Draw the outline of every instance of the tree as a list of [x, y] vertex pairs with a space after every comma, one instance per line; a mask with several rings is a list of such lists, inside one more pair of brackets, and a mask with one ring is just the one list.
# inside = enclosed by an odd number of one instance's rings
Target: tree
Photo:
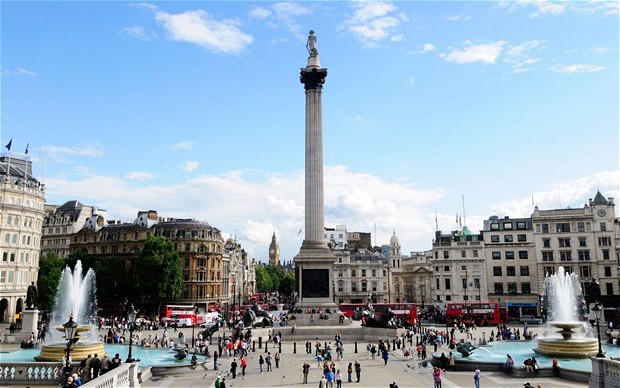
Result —
[[159, 311], [163, 302], [176, 300], [180, 297], [182, 289], [182, 274], [180, 266], [180, 257], [172, 242], [160, 236], [159, 237], [149, 236], [145, 243], [144, 247], [139, 256], [132, 265], [134, 277], [134, 290], [133, 294], [140, 303], [157, 303], [157, 311]]
[[264, 265], [257, 265], [255, 268], [256, 282], [256, 286], [258, 291], [263, 292], [271, 291], [273, 285], [269, 274], [266, 269]]
[[280, 284], [285, 275], [283, 270], [280, 266], [276, 265], [270, 265], [265, 268], [271, 279], [271, 283], [272, 283], [270, 291], [274, 291], [279, 289]]
[[102, 303], [107, 302], [111, 303], [116, 302], [120, 302], [124, 299], [126, 295], [130, 295], [130, 284], [125, 265], [125, 259], [121, 257], [104, 257], [97, 262], [94, 269], [95, 271], [97, 287], [97, 300]]
[[282, 279], [279, 286], [278, 291], [284, 298], [288, 297], [292, 295], [295, 289], [295, 277], [293, 273], [287, 273]]
[[59, 258], [55, 252], [51, 252], [46, 256], [41, 257], [39, 263], [39, 269], [37, 285], [38, 291], [38, 297], [37, 304], [44, 310], [50, 310], [54, 305], [56, 293], [63, 269], [65, 263], [63, 259]]

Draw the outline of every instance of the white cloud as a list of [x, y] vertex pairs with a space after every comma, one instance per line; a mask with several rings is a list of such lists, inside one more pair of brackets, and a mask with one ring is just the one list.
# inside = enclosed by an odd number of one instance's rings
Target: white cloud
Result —
[[193, 146], [197, 143], [190, 141], [181, 141], [183, 142], [178, 142], [171, 146], [172, 149], [175, 150], [181, 149], [184, 150], [189, 150], [193, 148]]
[[415, 81], [414, 77], [410, 77], [408, 80], [408, 82], [412, 85], [416, 84], [415, 83]]
[[516, 12], [521, 9], [533, 9], [529, 15], [534, 18], [550, 15], [560, 15], [565, 13], [569, 13], [581, 15], [599, 15], [603, 17], [614, 15], [618, 15], [619, 5], [618, 1], [595, 1], [555, 2], [536, 0], [521, 0], [519, 1], [504, 1], [496, 3], [496, 7], [503, 9], [511, 13]]
[[253, 36], [245, 33], [239, 29], [241, 23], [237, 20], [233, 19], [228, 19], [218, 20], [204, 10], [187, 11], [179, 14], [171, 14], [160, 10], [156, 10], [155, 15], [156, 21], [165, 29], [168, 34], [169, 39], [176, 41], [185, 42], [195, 44], [214, 52], [229, 54], [241, 54], [254, 40]]
[[152, 37], [148, 35], [145, 31], [143, 27], [138, 26], [134, 26], [132, 27], [126, 27], [121, 29], [121, 33], [125, 34], [138, 39], [145, 41], [150, 41]]
[[187, 161], [182, 165], [180, 167], [182, 170], [190, 172], [196, 169], [199, 165], [199, 163], [195, 161]]
[[460, 20], [464, 21], [468, 21], [472, 20], [472, 17], [467, 15], [444, 15], [444, 17], [446, 20], [455, 22]]
[[[293, 36], [300, 40], [305, 40], [307, 36], [305, 31], [301, 32], [301, 26], [297, 20], [299, 17], [312, 14], [312, 9], [299, 3], [291, 2], [280, 2], [271, 4], [268, 8], [262, 7], [254, 7], [250, 13], [250, 17], [260, 20], [266, 20], [269, 27], [276, 29], [283, 25]], [[281, 40], [275, 40], [271, 43], [276, 43]]]
[[50, 145], [41, 147], [45, 154], [45, 157], [58, 162], [66, 162], [65, 156], [90, 157], [102, 157], [104, 154], [98, 145], [88, 144], [83, 146], [73, 147], [65, 147]]
[[594, 54], [601, 55], [605, 54], [618, 50], [615, 50], [610, 48], [602, 47], [595, 47], [589, 50]]
[[403, 40], [402, 35], [395, 32], [401, 23], [409, 20], [403, 13], [398, 11], [398, 8], [391, 3], [387, 2], [352, 2], [353, 13], [343, 23], [341, 27], [349, 31], [366, 47], [377, 47], [381, 41], [388, 39], [395, 41]]
[[28, 76], [33, 78], [38, 76], [38, 73], [35, 72], [27, 69], [21, 68], [17, 68], [14, 70], [6, 70], [1, 72], [2, 77], [3, 76], [16, 75], [23, 75]]
[[434, 44], [427, 43], [423, 45], [423, 46], [419, 53], [425, 54], [436, 50], [436, 46], [432, 45]]
[[540, 61], [540, 58], [532, 58], [531, 55], [532, 51], [537, 50], [545, 49], [545, 41], [532, 40], [526, 42], [508, 47], [505, 52], [504, 62], [510, 65], [513, 69], [513, 73], [521, 73], [531, 70], [529, 69], [524, 69], [525, 66], [532, 65]]
[[468, 64], [478, 62], [490, 64], [495, 64], [498, 57], [502, 51], [503, 47], [506, 43], [505, 41], [499, 41], [492, 43], [474, 45], [467, 41], [468, 46], [461, 50], [454, 49], [449, 54], [445, 56], [445, 59], [450, 62], [455, 62], [459, 64]]
[[601, 71], [605, 70], [605, 66], [599, 66], [588, 64], [575, 64], [573, 65], [558, 65], [550, 67], [549, 69], [554, 72], [567, 74], [578, 73], [588, 73]]
[[130, 180], [143, 181], [152, 179], [156, 176], [154, 174], [149, 172], [143, 171], [136, 171], [128, 173], [124, 177], [124, 178]]
[[547, 14], [556, 15], [564, 13], [566, 9], [565, 5], [557, 3], [551, 3], [543, 1], [539, 1], [537, 5], [538, 9], [530, 14], [530, 16], [535, 17], [540, 17]]
[[257, 6], [252, 9], [249, 14], [251, 18], [261, 19], [265, 19], [272, 15], [271, 11], [262, 7]]

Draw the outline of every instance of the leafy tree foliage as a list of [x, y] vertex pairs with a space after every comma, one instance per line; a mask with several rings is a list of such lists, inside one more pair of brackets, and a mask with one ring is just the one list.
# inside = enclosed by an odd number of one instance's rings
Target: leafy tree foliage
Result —
[[266, 267], [266, 270], [269, 275], [270, 276], [272, 285], [270, 291], [274, 291], [279, 290], [280, 284], [282, 279], [284, 278], [285, 274], [281, 266], [276, 265], [274, 266], [270, 265]]
[[278, 291], [283, 297], [288, 297], [292, 295], [295, 289], [295, 277], [294, 273], [288, 273], [286, 274], [285, 274], [281, 281], [279, 286]]
[[162, 237], [149, 236], [139, 257], [132, 263], [132, 267], [134, 276], [134, 294], [140, 303], [154, 303], [158, 304], [157, 310], [159, 310], [163, 302], [175, 300], [180, 297], [182, 289], [182, 274], [180, 266], [180, 257], [172, 242]]
[[271, 291], [273, 286], [271, 278], [265, 267], [266, 266], [258, 265], [255, 268], [257, 290], [260, 292], [266, 292]]
[[124, 300], [127, 295], [130, 295], [130, 278], [126, 270], [125, 263], [125, 259], [121, 257], [116, 257], [106, 257], [96, 262], [95, 271], [97, 286], [97, 299], [101, 302], [119, 302]]
[[51, 252], [46, 256], [41, 257], [39, 263], [39, 269], [37, 285], [38, 291], [37, 305], [44, 310], [50, 310], [54, 306], [55, 296], [61, 276], [65, 263], [63, 259], [59, 258], [55, 252]]

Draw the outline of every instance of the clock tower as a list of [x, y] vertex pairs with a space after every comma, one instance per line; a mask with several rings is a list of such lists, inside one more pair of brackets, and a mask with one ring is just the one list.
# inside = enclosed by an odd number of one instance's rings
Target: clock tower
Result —
[[269, 247], [269, 265], [275, 266], [280, 264], [279, 261], [279, 254], [280, 256], [279, 248], [279, 244], [277, 243], [277, 239], [274, 231], [272, 238], [272, 240]]

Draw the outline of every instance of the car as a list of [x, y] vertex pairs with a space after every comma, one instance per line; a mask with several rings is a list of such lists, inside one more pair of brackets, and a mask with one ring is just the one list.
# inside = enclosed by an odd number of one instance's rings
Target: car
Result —
[[519, 322], [521, 323], [532, 324], [542, 324], [543, 321], [542, 318], [538, 318], [532, 315], [523, 315], [519, 318]]

